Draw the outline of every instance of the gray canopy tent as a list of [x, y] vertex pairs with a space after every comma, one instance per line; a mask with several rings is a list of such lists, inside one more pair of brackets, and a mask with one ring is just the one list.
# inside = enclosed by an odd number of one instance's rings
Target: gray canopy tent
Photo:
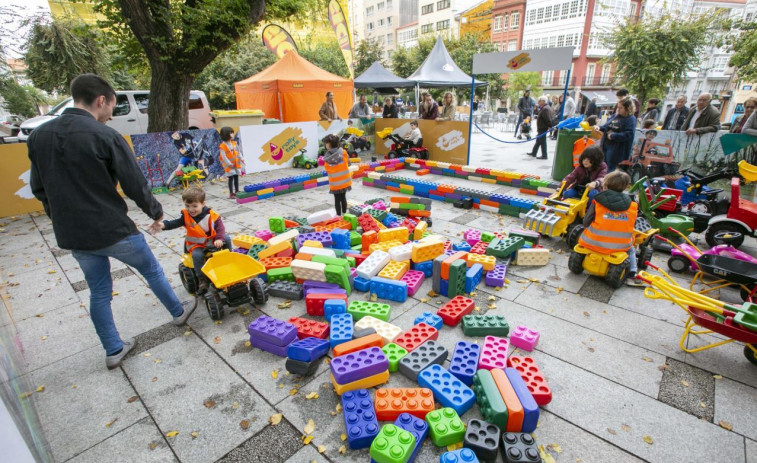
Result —
[[[461, 70], [452, 59], [447, 50], [440, 35], [432, 50], [422, 64], [407, 80], [416, 82], [419, 86], [430, 87], [458, 87], [471, 85], [471, 77]], [[481, 81], [475, 81], [475, 86], [485, 86], [489, 83]]]
[[375, 62], [359, 76], [355, 78], [353, 82], [355, 88], [372, 88], [376, 89], [387, 88], [400, 88], [413, 87], [417, 84], [414, 81], [408, 80], [395, 75], [388, 70], [379, 62]]

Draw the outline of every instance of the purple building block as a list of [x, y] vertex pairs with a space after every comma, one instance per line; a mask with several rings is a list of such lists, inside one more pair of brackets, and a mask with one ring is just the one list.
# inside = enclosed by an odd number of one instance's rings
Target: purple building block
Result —
[[494, 268], [490, 271], [486, 273], [485, 279], [485, 283], [487, 286], [500, 287], [505, 284], [506, 273], [507, 269], [506, 265], [496, 264]]
[[388, 360], [381, 348], [375, 346], [333, 358], [330, 365], [332, 374], [338, 384], [347, 384], [388, 370]]
[[301, 247], [305, 241], [309, 240], [321, 242], [324, 248], [333, 246], [333, 241], [331, 235], [328, 231], [320, 231], [318, 232], [313, 232], [301, 234], [297, 236], [297, 241], [298, 247]]
[[251, 337], [250, 340], [251, 346], [255, 347], [273, 354], [282, 357], [287, 357], [288, 345], [281, 346], [267, 342], [259, 338]]
[[408, 292], [408, 296], [413, 296], [421, 286], [425, 277], [425, 272], [418, 270], [408, 270], [405, 274], [400, 280], [407, 283]]
[[332, 283], [323, 282], [310, 280], [306, 280], [303, 284], [303, 291], [305, 292], [313, 288], [337, 289], [340, 289], [339, 285]]
[[449, 371], [456, 377], [465, 384], [469, 386], [473, 385], [473, 378], [477, 370], [478, 366], [480, 351], [480, 345], [465, 341], [459, 341], [455, 346], [452, 358], [450, 362]]
[[518, 325], [510, 334], [510, 343], [514, 346], [527, 351], [532, 351], [538, 342], [540, 335], [538, 331], [530, 329], [523, 325]]
[[345, 392], [342, 396], [342, 405], [348, 443], [351, 449], [357, 449], [366, 448], [370, 446], [373, 440], [379, 434], [379, 427], [375, 412], [374, 405], [368, 390], [364, 389], [357, 389], [359, 390]]
[[263, 240], [263, 241], [267, 241], [275, 235], [269, 230], [259, 230], [255, 232], [255, 236]]
[[279, 346], [286, 346], [296, 339], [297, 335], [297, 328], [290, 323], [263, 315], [249, 324], [248, 331], [251, 342], [255, 339], [261, 340], [267, 343]]

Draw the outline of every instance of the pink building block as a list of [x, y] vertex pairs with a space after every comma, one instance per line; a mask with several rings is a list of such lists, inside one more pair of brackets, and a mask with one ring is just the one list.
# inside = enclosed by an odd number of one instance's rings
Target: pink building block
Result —
[[403, 276], [400, 280], [407, 283], [408, 292], [408, 296], [412, 296], [415, 294], [422, 284], [425, 276], [424, 272], [417, 270], [408, 270]]
[[357, 274], [356, 268], [350, 268], [350, 274], [352, 278], [354, 278], [358, 275]]
[[493, 336], [486, 336], [484, 342], [479, 359], [478, 368], [487, 370], [498, 369], [503, 369], [507, 367], [507, 359], [509, 343], [507, 339]]
[[378, 210], [387, 210], [387, 208], [386, 204], [382, 201], [378, 201], [372, 204], [372, 208]]
[[262, 230], [259, 230], [255, 232], [255, 236], [263, 240], [263, 241], [267, 241], [274, 236], [276, 236], [269, 230], [264, 230], [266, 229]]
[[474, 246], [481, 241], [481, 231], [474, 229], [467, 229], [463, 234], [464, 238], [469, 245]]
[[510, 343], [514, 346], [527, 351], [532, 351], [538, 342], [540, 336], [539, 332], [528, 328], [523, 325], [517, 325], [510, 335]]

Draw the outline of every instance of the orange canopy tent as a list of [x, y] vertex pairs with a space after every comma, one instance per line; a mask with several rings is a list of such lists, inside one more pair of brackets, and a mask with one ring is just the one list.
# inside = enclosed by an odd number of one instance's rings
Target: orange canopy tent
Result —
[[325, 99], [326, 91], [334, 92], [334, 102], [340, 117], [346, 118], [353, 105], [353, 82], [328, 72], [314, 65], [295, 52], [288, 52], [283, 58], [257, 74], [241, 81], [235, 83], [237, 109], [261, 109], [267, 117], [279, 119], [283, 122], [294, 122], [319, 120], [318, 112]]

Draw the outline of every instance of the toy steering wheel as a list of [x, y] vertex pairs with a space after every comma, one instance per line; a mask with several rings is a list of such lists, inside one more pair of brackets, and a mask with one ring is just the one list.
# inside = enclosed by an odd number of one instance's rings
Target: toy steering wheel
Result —
[[713, 240], [718, 244], [723, 244], [727, 245], [732, 246], [734, 242], [737, 242], [742, 239], [742, 235], [740, 232], [730, 231], [722, 231], [717, 233], [713, 236]]

